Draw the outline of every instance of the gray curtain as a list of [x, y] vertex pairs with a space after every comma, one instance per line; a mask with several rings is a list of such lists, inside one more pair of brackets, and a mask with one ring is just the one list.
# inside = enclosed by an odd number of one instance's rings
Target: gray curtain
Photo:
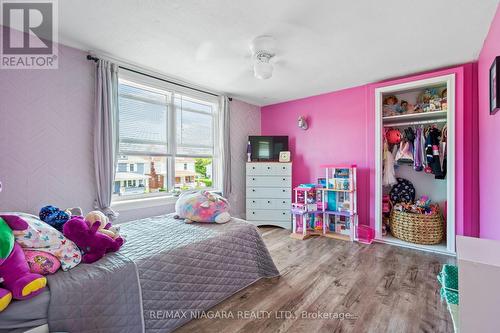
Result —
[[112, 192], [116, 166], [118, 143], [118, 66], [105, 60], [100, 59], [97, 63], [96, 70], [95, 114], [94, 125], [94, 161], [97, 195], [94, 206], [105, 214], [111, 219], [115, 219], [119, 215], [111, 209]]
[[230, 194], [232, 190], [231, 181], [231, 162], [230, 139], [230, 104], [228, 96], [221, 96], [220, 105], [220, 114], [221, 132], [222, 136], [221, 141], [222, 180], [222, 187], [223, 195], [227, 198]]

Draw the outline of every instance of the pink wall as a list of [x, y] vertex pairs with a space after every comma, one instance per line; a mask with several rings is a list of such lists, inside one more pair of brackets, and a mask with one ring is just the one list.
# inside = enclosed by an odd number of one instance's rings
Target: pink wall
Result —
[[[323, 177], [324, 170], [320, 168], [320, 164], [345, 163], [355, 162], [358, 166], [358, 185], [360, 189], [358, 199], [360, 221], [367, 221], [370, 195], [368, 191], [373, 159], [368, 148], [369, 137], [370, 133], [366, 129], [373, 127], [373, 121], [367, 114], [367, 86], [358, 87], [284, 103], [263, 107], [261, 129], [263, 135], [288, 135], [290, 139], [290, 148], [293, 159], [293, 185], [314, 181], [317, 177]], [[306, 115], [309, 123], [309, 129], [305, 131], [297, 127], [297, 119], [301, 115]]]
[[[294, 162], [293, 181], [294, 185], [312, 181], [323, 174], [318, 166], [324, 163], [343, 163], [348, 162], [357, 163], [359, 168], [358, 193], [360, 223], [375, 225], [375, 208], [374, 195], [375, 183], [374, 141], [375, 129], [374, 88], [448, 74], [456, 74], [456, 133], [457, 137], [456, 166], [456, 222], [457, 234], [475, 236], [479, 234], [478, 213], [477, 182], [477, 157], [477, 120], [474, 106], [475, 96], [475, 64], [466, 64], [461, 66], [379, 83], [371, 84], [298, 100], [262, 107], [262, 135], [289, 135]], [[309, 119], [310, 127], [306, 132], [298, 128], [296, 122], [299, 115], [306, 115]]]
[[489, 116], [489, 70], [494, 58], [500, 55], [500, 7], [499, 7], [481, 51], [478, 61], [478, 78], [479, 133], [480, 150], [479, 151], [479, 159], [481, 162], [479, 167], [480, 205], [480, 238], [500, 239], [500, 222], [498, 206], [500, 197], [499, 175], [500, 165], [500, 151], [499, 144], [500, 122], [500, 112], [493, 116]]

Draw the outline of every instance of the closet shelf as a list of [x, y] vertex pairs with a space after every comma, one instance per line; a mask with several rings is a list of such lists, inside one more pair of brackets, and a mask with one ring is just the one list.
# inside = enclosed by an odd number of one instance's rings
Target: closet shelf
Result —
[[384, 123], [394, 123], [402, 121], [412, 121], [429, 120], [433, 120], [437, 118], [446, 118], [447, 114], [446, 110], [442, 111], [436, 111], [421, 113], [406, 114], [404, 115], [390, 116], [382, 117]]

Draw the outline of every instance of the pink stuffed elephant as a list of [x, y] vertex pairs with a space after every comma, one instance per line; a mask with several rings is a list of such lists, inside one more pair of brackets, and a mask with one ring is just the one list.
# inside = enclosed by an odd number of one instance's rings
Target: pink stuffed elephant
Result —
[[75, 216], [65, 223], [63, 227], [63, 233], [67, 238], [71, 240], [81, 249], [84, 254], [81, 260], [85, 263], [92, 263], [102, 258], [106, 253], [118, 251], [125, 241], [121, 236], [114, 239], [109, 236], [102, 233], [98, 232], [100, 225], [99, 221], [93, 223], [92, 226], [80, 216]]
[[3, 281], [0, 290], [0, 311], [3, 311], [9, 304], [12, 298], [20, 300], [30, 298], [40, 293], [46, 285], [47, 281], [46, 278], [39, 274], [31, 273], [23, 251], [20, 245], [15, 242], [13, 230], [24, 230], [28, 228], [27, 222], [18, 216], [8, 215], [0, 215], [0, 277]]

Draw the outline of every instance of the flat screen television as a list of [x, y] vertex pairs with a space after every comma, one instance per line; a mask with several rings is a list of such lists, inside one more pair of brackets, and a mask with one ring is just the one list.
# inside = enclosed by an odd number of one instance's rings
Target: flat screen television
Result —
[[251, 147], [251, 161], [279, 161], [279, 155], [281, 151], [288, 151], [288, 136], [249, 136], [249, 140]]

